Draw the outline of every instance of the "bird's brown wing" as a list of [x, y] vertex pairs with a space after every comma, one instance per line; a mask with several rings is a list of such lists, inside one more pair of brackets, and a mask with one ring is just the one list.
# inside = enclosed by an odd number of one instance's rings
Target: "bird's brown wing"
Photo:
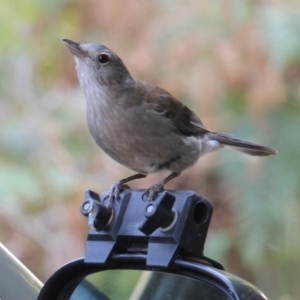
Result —
[[150, 106], [155, 112], [159, 113], [170, 120], [173, 124], [175, 129], [176, 130], [185, 135], [193, 135], [202, 134], [210, 131], [203, 125], [203, 124], [196, 114], [166, 91], [156, 86], [154, 90], [152, 85], [152, 90], [150, 94], [152, 95], [151, 99], [147, 99]]
[[210, 131], [203, 125], [203, 124], [196, 114], [192, 111], [186, 106], [182, 105], [182, 107], [178, 109], [172, 121], [175, 127], [182, 133], [188, 135], [193, 135], [202, 134]]

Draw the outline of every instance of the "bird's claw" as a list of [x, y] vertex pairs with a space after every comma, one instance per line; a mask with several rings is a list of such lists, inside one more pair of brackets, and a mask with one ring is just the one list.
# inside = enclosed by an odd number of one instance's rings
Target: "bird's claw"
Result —
[[122, 190], [125, 189], [130, 189], [130, 188], [127, 184], [123, 184], [122, 181], [116, 181], [112, 186], [109, 193], [104, 197], [104, 200], [108, 199], [108, 207], [112, 208], [112, 204], [114, 200], [119, 199], [119, 195]]
[[159, 183], [158, 183], [147, 189], [143, 192], [142, 197], [145, 201], [145, 197], [147, 197], [146, 199], [149, 201], [154, 201], [156, 197], [156, 196], [159, 192], [163, 190], [163, 185]]

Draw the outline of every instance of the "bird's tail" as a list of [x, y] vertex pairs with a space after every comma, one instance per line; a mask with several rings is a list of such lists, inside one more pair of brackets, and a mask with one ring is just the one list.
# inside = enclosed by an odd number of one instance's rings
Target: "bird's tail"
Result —
[[241, 140], [232, 135], [224, 133], [213, 132], [209, 132], [211, 133], [208, 133], [209, 137], [213, 140], [215, 140], [222, 144], [226, 147], [242, 152], [249, 155], [256, 156], [261, 156], [276, 155], [278, 151], [269, 147], [268, 147], [253, 143]]

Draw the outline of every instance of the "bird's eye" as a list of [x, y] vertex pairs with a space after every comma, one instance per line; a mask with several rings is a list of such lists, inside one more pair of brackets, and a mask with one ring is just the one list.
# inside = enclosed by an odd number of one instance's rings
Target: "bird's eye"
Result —
[[98, 57], [99, 62], [102, 64], [106, 64], [109, 60], [109, 56], [106, 54], [100, 54]]

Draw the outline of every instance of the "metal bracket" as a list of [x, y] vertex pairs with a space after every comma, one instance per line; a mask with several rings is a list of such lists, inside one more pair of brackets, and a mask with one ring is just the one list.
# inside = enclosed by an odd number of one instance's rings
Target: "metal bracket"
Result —
[[104, 200], [108, 193], [103, 193], [101, 200], [97, 193], [90, 191], [86, 191], [86, 199], [82, 206], [81, 213], [87, 217], [90, 228], [87, 240], [85, 259], [85, 263], [90, 263], [107, 264], [114, 253], [140, 253], [147, 254], [147, 266], [152, 267], [171, 267], [176, 257], [181, 256], [192, 256], [198, 258], [203, 258], [203, 249], [213, 210], [212, 204], [206, 198], [191, 191], [164, 191], [159, 193], [155, 201], [146, 201], [142, 199], [143, 190], [135, 190], [127, 189], [121, 192], [119, 200], [114, 201], [113, 209], [107, 208], [104, 204]]

